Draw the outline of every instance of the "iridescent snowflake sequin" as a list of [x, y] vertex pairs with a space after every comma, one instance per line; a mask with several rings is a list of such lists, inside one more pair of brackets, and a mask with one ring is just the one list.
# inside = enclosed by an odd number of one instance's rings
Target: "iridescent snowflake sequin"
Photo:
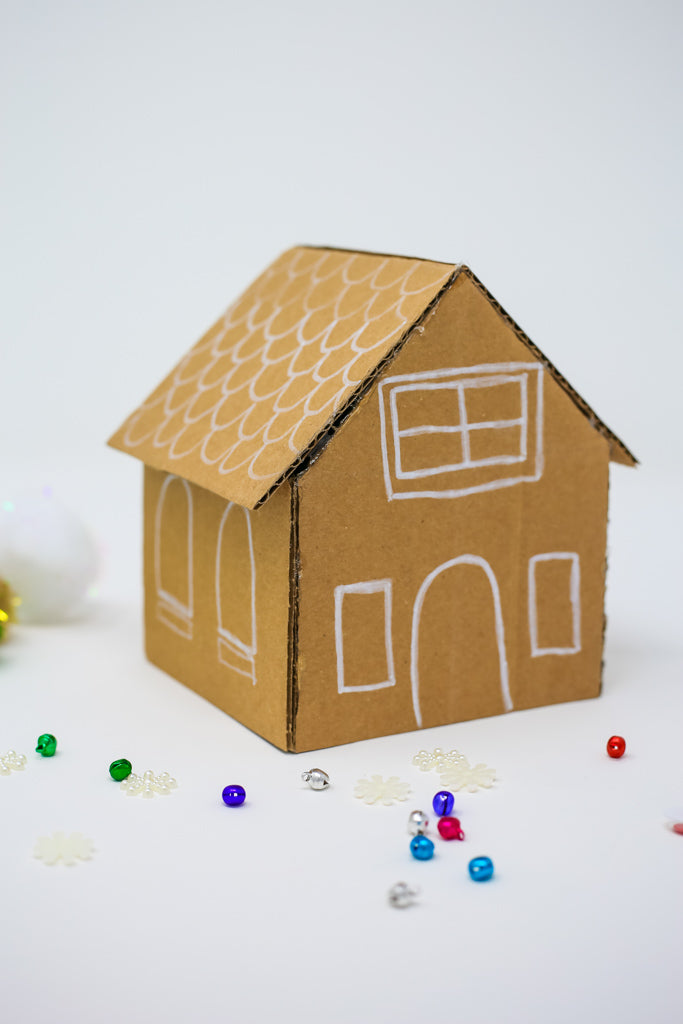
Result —
[[480, 788], [491, 788], [496, 780], [496, 771], [482, 763], [471, 766], [465, 758], [463, 763], [447, 770], [441, 776], [441, 783], [448, 789], [454, 791], [465, 790], [469, 792], [475, 792]]
[[178, 785], [177, 780], [170, 776], [168, 772], [163, 772], [156, 776], [152, 770], [146, 770], [143, 775], [131, 774], [120, 783], [120, 788], [129, 796], [136, 796], [140, 795], [145, 798], [151, 798], [157, 795], [169, 795]]
[[94, 848], [92, 840], [77, 832], [68, 835], [58, 831], [49, 836], [40, 837], [37, 841], [34, 851], [34, 856], [38, 859], [42, 860], [44, 864], [52, 866], [60, 861], [68, 866], [73, 866], [80, 860], [86, 860], [91, 859]]
[[359, 780], [354, 788], [354, 796], [368, 804], [380, 803], [388, 807], [396, 801], [405, 801], [411, 791], [411, 785], [400, 781], [396, 775], [385, 780], [382, 776], [375, 774], [370, 777]]

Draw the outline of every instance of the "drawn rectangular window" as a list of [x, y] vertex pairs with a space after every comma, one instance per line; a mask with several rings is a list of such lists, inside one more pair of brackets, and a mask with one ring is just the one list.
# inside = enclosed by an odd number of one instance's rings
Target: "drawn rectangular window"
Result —
[[424, 497], [454, 497], [539, 479], [542, 472], [542, 367], [534, 363], [494, 364], [390, 377], [380, 383], [379, 394], [385, 483], [389, 499]]
[[431, 434], [421, 432], [413, 435], [404, 434], [401, 439], [399, 472], [402, 479], [408, 479], [442, 472], [441, 467], [445, 464], [457, 469], [463, 462], [463, 440], [460, 432], [443, 432]]
[[524, 460], [523, 446], [524, 440], [522, 425], [512, 423], [500, 425], [482, 427], [476, 430], [470, 427], [468, 440], [469, 446], [470, 462], [471, 466], [494, 465], [511, 465]]
[[395, 685], [392, 639], [392, 580], [384, 579], [337, 586], [334, 591], [335, 609], [335, 634], [338, 693], [350, 693], [376, 690]]
[[525, 387], [526, 379], [524, 375], [512, 375], [506, 380], [504, 374], [473, 381], [464, 381], [462, 385], [465, 395], [465, 402], [468, 424], [473, 425], [484, 424], [488, 421], [521, 421], [524, 415], [526, 400]]
[[532, 657], [547, 655], [562, 655], [578, 653], [581, 649], [580, 570], [579, 554], [572, 552], [551, 552], [535, 555], [529, 560], [528, 583], [529, 631]]

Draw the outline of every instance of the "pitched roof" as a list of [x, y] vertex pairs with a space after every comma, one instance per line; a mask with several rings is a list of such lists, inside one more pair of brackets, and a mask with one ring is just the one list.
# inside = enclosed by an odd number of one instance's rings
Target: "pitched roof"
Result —
[[296, 247], [282, 254], [239, 298], [110, 439], [110, 444], [139, 458], [150, 466], [172, 472], [251, 509], [260, 503], [336, 417], [342, 407], [435, 298], [454, 271], [454, 266], [415, 259]]
[[[110, 439], [110, 444], [137, 457], [150, 466], [176, 474], [250, 509], [260, 504], [337, 422], [351, 401], [461, 270], [484, 291], [484, 287], [467, 268], [415, 259], [336, 250], [299, 247], [285, 252], [246, 290]], [[634, 465], [634, 457], [487, 292], [497, 309], [608, 442], [612, 460]]]

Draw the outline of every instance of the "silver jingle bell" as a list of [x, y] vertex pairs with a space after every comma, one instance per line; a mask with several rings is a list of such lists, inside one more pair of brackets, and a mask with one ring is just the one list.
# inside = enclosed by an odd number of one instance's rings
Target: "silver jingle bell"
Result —
[[419, 888], [414, 888], [410, 886], [405, 882], [398, 882], [390, 888], [388, 895], [388, 900], [391, 906], [399, 908], [405, 908], [413, 904], [419, 892]]
[[307, 783], [314, 790], [325, 790], [330, 784], [330, 780], [327, 773], [320, 769], [315, 768], [308, 771], [303, 772], [301, 776], [302, 780]]
[[428, 826], [429, 820], [426, 814], [420, 810], [416, 810], [410, 813], [408, 821], [408, 832], [412, 835], [424, 834], [426, 831]]

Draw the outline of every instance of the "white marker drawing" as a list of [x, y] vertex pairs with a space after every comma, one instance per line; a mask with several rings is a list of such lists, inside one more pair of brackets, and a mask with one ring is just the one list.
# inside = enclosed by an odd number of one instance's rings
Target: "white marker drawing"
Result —
[[[187, 481], [174, 475], [167, 475], [160, 490], [156, 508], [154, 540], [154, 564], [156, 595], [156, 618], [173, 631], [187, 639], [192, 639], [193, 632], [193, 502], [191, 489]], [[177, 581], [181, 593], [172, 593], [163, 583], [168, 582], [161, 570], [167, 557], [162, 549], [161, 536], [162, 520], [165, 504], [174, 493], [184, 496], [186, 511], [184, 519], [187, 534], [185, 570], [187, 574], [187, 579], [182, 578]], [[183, 546], [182, 535], [177, 540], [179, 553]]]
[[[336, 586], [334, 591], [335, 611], [335, 637], [338, 693], [353, 693], [377, 690], [395, 685], [396, 681], [393, 654], [392, 631], [392, 580], [383, 579]], [[347, 686], [345, 682], [344, 662], [343, 609], [343, 602], [345, 595], [364, 595], [384, 592], [384, 639], [388, 679], [379, 682]]]
[[[565, 655], [578, 653], [581, 649], [580, 567], [579, 555], [575, 552], [549, 552], [535, 555], [529, 559], [528, 572], [528, 605], [530, 644], [532, 657], [548, 655]], [[550, 561], [570, 561], [569, 594], [572, 616], [572, 645], [562, 647], [556, 646], [544, 647], [539, 645], [538, 636], [537, 592], [536, 579], [536, 564]]]
[[[378, 391], [381, 431], [381, 447], [385, 488], [389, 500], [419, 498], [453, 498], [539, 480], [543, 471], [543, 366], [535, 363], [505, 363], [446, 369], [388, 377], [379, 384]], [[399, 406], [401, 394], [413, 392], [427, 393], [445, 391], [453, 392], [457, 423], [440, 425], [427, 423], [409, 428], [401, 428]], [[420, 436], [448, 434], [458, 436], [461, 446], [460, 458], [449, 463], [438, 463], [410, 470], [403, 469], [401, 445], [403, 439]], [[471, 420], [467, 413], [468, 393], [513, 385], [519, 389], [520, 415], [506, 419]], [[505, 439], [510, 444], [509, 433], [511, 429], [518, 431], [517, 450], [483, 458], [472, 458], [471, 447], [478, 431], [506, 431]], [[499, 466], [511, 470], [516, 464], [519, 468], [515, 474], [505, 473], [496, 479], [470, 485], [453, 486], [464, 472], [479, 468]], [[408, 481], [441, 476], [443, 486], [430, 490], [412, 490]], [[528, 384], [531, 377], [536, 381], [535, 417], [529, 413], [533, 403]], [[530, 426], [534, 449], [529, 451]]]
[[413, 609], [411, 644], [411, 679], [413, 708], [418, 727], [422, 727], [422, 718], [419, 700], [419, 634], [422, 609], [426, 595], [431, 585], [438, 576], [445, 571], [460, 565], [471, 565], [479, 567], [484, 571], [490, 585], [493, 600], [496, 637], [499, 662], [501, 691], [505, 712], [513, 709], [509, 688], [509, 678], [500, 592], [496, 577], [487, 561], [477, 555], [465, 554], [442, 563], [427, 575], [418, 592]]
[[[230, 501], [223, 514], [219, 528], [216, 552], [215, 579], [218, 643], [218, 659], [221, 664], [246, 677], [256, 684], [256, 667], [255, 660], [257, 648], [255, 590], [255, 563], [251, 522], [248, 510]], [[248, 550], [250, 570], [248, 585], [250, 608], [250, 636], [246, 639], [242, 639], [224, 625], [222, 605], [221, 582], [222, 551], [224, 532], [230, 521], [231, 515], [238, 518], [237, 523], [245, 525], [244, 536]]]
[[253, 482], [276, 478], [313, 439], [399, 339], [454, 271], [454, 267], [414, 260], [335, 251], [297, 249], [283, 255], [246, 292], [178, 365], [162, 392], [157, 389], [126, 423], [123, 444], [129, 451], [149, 442], [182, 472], [188, 458], [198, 459], [221, 475], [244, 474]]

